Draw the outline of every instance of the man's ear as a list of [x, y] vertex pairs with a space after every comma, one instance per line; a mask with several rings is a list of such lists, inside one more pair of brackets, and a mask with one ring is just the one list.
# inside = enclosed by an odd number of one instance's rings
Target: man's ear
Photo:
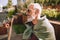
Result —
[[36, 9], [35, 14], [38, 14], [39, 13], [39, 9]]

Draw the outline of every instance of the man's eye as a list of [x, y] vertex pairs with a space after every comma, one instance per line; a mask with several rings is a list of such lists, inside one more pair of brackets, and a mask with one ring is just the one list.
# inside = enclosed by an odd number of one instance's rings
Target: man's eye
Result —
[[27, 11], [30, 12], [30, 10]]
[[28, 12], [30, 12], [32, 11], [28, 9]]

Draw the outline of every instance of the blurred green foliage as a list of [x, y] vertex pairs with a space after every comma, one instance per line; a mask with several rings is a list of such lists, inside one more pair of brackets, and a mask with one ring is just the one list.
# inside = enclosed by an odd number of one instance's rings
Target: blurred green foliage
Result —
[[43, 9], [42, 14], [42, 15], [46, 15], [48, 19], [57, 20], [59, 20], [60, 22], [60, 13], [59, 11], [58, 13], [56, 9]]
[[44, 5], [50, 5], [54, 6], [55, 5], [60, 4], [60, 0], [34, 0], [35, 3], [40, 3]]
[[8, 0], [7, 8], [10, 8], [12, 5], [12, 0]]
[[15, 10], [10, 10], [8, 13], [7, 17], [13, 17], [11, 16], [15, 14]]
[[13, 28], [16, 33], [16, 34], [20, 34], [24, 32], [26, 28], [27, 27], [23, 24], [17, 24], [13, 25]]

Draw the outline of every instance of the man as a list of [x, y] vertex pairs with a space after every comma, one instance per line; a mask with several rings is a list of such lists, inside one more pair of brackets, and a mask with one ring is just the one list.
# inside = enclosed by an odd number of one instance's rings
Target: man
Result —
[[[25, 25], [26, 25], [27, 28], [23, 34], [23, 39], [25, 37], [25, 39], [27, 38], [27, 40], [57, 40], [55, 39], [54, 29], [53, 27], [45, 16], [41, 17], [42, 7], [38, 3], [31, 4], [28, 6], [28, 11], [27, 11], [27, 21]], [[34, 30], [35, 27], [37, 30]], [[44, 35], [44, 34], [47, 34], [47, 35]], [[41, 22], [43, 22], [41, 23]], [[39, 30], [37, 31], [37, 30]], [[41, 34], [41, 33], [43, 33]], [[44, 29], [45, 29], [45, 30]], [[51, 31], [50, 31], [51, 30]], [[27, 35], [26, 34], [27, 34]]]

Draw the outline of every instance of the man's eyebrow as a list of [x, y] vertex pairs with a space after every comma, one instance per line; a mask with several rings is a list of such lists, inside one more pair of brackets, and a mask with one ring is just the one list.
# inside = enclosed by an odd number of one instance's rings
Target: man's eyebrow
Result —
[[28, 12], [32, 11], [28, 9]]

